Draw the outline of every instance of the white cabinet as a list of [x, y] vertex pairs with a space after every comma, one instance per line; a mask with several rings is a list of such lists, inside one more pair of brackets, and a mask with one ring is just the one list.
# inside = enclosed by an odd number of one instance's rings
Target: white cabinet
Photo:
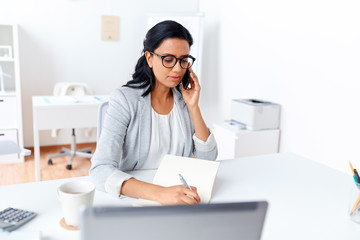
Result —
[[241, 157], [266, 154], [277, 153], [279, 148], [280, 129], [263, 130], [259, 130], [255, 131], [244, 129], [240, 129], [238, 130], [230, 127], [225, 124], [215, 124], [212, 131], [214, 135], [217, 142], [218, 150], [218, 160], [231, 159]]
[[[20, 78], [19, 63], [18, 40], [18, 36], [17, 25], [13, 24], [0, 24], [0, 145], [2, 140], [11, 140], [18, 144], [20, 148], [23, 148], [23, 135], [22, 114], [21, 99]], [[0, 155], [0, 163], [12, 163], [25, 161], [22, 155], [16, 154], [10, 154], [8, 155]]]

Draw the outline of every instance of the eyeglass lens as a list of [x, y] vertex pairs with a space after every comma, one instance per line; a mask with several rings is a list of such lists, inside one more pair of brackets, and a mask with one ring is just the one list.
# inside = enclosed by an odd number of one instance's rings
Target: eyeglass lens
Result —
[[[177, 59], [173, 56], [165, 56], [162, 60], [163, 65], [168, 68], [171, 68], [175, 66], [177, 62]], [[181, 67], [186, 69], [191, 67], [193, 63], [194, 62], [192, 58], [186, 57], [179, 59]]]

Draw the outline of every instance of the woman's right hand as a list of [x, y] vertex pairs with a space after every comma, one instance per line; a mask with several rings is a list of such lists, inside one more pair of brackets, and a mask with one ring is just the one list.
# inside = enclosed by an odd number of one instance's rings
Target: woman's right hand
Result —
[[189, 205], [196, 204], [200, 203], [200, 198], [197, 192], [197, 188], [193, 186], [191, 186], [191, 190], [187, 188], [183, 185], [175, 185], [177, 186], [166, 187], [162, 187], [159, 191], [157, 195], [157, 201], [163, 205], [184, 205], [188, 204]]

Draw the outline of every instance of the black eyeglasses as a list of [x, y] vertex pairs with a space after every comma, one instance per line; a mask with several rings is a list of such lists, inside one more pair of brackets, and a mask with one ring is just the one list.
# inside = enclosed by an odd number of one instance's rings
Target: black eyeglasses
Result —
[[164, 67], [169, 68], [173, 68], [177, 63], [178, 60], [180, 63], [181, 68], [186, 69], [190, 68], [193, 64], [196, 59], [192, 56], [190, 55], [184, 56], [180, 58], [177, 58], [173, 55], [159, 55], [153, 52], [150, 52], [150, 53], [159, 57], [162, 59], [162, 63]]

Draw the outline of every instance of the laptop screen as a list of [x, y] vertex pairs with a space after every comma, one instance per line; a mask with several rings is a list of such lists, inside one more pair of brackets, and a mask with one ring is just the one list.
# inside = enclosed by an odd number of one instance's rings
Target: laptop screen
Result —
[[268, 204], [262, 200], [258, 202], [218, 203], [210, 204], [167, 206], [139, 207], [102, 207], [86, 208], [82, 211], [80, 228], [81, 236], [81, 240], [94, 240], [105, 239], [109, 240], [120, 239], [129, 239], [140, 240], [153, 239], [160, 240], [164, 239], [179, 240], [189, 239], [206, 240], [260, 240]]

